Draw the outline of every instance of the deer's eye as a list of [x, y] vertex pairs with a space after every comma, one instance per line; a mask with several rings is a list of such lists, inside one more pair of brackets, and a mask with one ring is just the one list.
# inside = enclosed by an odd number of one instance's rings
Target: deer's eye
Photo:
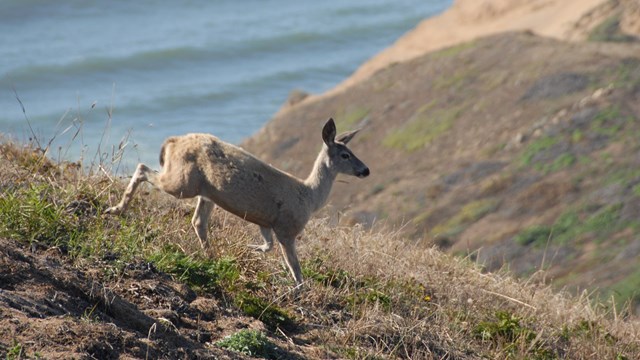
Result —
[[350, 157], [351, 156], [347, 153], [343, 153], [340, 155], [342, 159], [349, 159]]

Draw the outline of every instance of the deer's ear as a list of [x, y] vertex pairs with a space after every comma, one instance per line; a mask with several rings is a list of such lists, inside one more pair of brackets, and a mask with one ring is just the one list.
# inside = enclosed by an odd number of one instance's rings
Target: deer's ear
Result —
[[323, 128], [322, 133], [323, 140], [325, 144], [330, 145], [334, 144], [334, 142], [336, 134], [336, 129], [334, 121], [331, 117], [326, 123]]
[[335, 141], [340, 142], [346, 145], [360, 130], [361, 129], [357, 129], [355, 130], [343, 133], [339, 135], [335, 138]]

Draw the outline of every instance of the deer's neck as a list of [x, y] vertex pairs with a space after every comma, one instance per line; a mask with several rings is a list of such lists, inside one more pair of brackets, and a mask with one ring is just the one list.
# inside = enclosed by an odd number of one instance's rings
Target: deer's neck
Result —
[[310, 201], [311, 209], [314, 212], [324, 206], [328, 199], [332, 186], [337, 174], [329, 165], [329, 158], [324, 148], [316, 159], [313, 169], [304, 183], [310, 189], [311, 197]]

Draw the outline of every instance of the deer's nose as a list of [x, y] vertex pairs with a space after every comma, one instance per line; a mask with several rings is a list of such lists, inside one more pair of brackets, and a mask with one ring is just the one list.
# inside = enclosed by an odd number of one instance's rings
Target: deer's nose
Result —
[[364, 170], [360, 172], [357, 176], [362, 178], [365, 177], [369, 176], [370, 172], [369, 168], [365, 168]]

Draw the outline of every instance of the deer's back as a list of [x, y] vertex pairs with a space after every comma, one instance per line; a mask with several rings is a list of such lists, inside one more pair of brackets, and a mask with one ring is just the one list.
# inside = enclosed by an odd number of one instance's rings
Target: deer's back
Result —
[[164, 172], [177, 172], [185, 182], [189, 179], [199, 179], [199, 195], [207, 197], [226, 210], [255, 223], [265, 226], [271, 226], [283, 212], [291, 213], [295, 209], [305, 205], [306, 189], [298, 179], [263, 162], [241, 148], [225, 142], [210, 134], [189, 134], [182, 136], [168, 138], [163, 146]]

